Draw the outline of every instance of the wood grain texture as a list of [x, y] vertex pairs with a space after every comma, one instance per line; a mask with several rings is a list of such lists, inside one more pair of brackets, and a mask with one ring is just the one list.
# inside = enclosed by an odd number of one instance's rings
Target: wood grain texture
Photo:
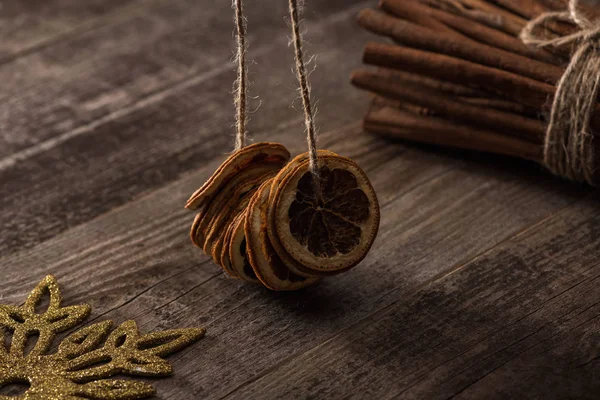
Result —
[[[556, 179], [529, 163], [391, 142], [363, 134], [358, 121], [369, 101], [347, 83], [349, 73], [359, 62], [366, 35], [352, 23], [357, 10], [371, 2], [309, 1], [306, 17], [310, 53], [319, 52], [318, 68], [311, 76], [319, 108], [320, 145], [356, 160], [366, 170], [380, 198], [382, 226], [372, 251], [358, 268], [298, 293], [277, 293], [229, 279], [190, 243], [187, 233], [194, 215], [183, 209], [186, 198], [214, 171], [233, 144], [233, 126], [230, 3], [216, 6], [209, 2], [137, 0], [141, 3], [89, 32], [34, 51], [0, 67], [0, 77], [19, 79], [25, 90], [9, 83], [4, 91], [22, 96], [0, 114], [2, 123], [30, 118], [21, 131], [28, 139], [5, 154], [26, 156], [0, 168], [0, 302], [17, 305], [46, 273], [56, 274], [68, 304], [87, 302], [93, 306], [92, 319], [137, 320], [142, 331], [206, 325], [207, 338], [171, 357], [176, 375], [153, 383], [160, 399], [397, 398], [592, 398], [600, 387], [597, 370], [600, 351], [598, 268], [600, 198], [589, 190]], [[252, 91], [262, 102], [250, 123], [252, 138], [280, 140], [295, 153], [305, 151], [301, 109], [291, 68], [292, 51], [286, 45], [285, 5], [261, 0], [263, 4], [249, 8], [250, 58], [255, 60]], [[64, 117], [55, 109], [44, 109], [51, 98], [70, 101], [69, 108], [95, 104], [88, 112], [66, 113], [64, 126], [49, 124]]]
[[[216, 6], [210, 1], [178, 0], [137, 0], [131, 6], [122, 10], [104, 25], [63, 41], [59, 41], [0, 67], [0, 78], [3, 82], [0, 92], [0, 111], [4, 143], [0, 147], [0, 170], [6, 169], [19, 160], [28, 158], [84, 133], [100, 119], [111, 120], [121, 114], [135, 111], [140, 102], [168, 96], [173, 87], [191, 79], [207, 79], [231, 70], [232, 44], [230, 5], [226, 2]], [[287, 40], [287, 27], [283, 20], [286, 10], [285, 3], [276, 3], [265, 12], [253, 6], [247, 12], [250, 22], [249, 40], [254, 54], [260, 54]], [[318, 24], [345, 8], [357, 4], [357, 0], [345, 1], [318, 2], [306, 22]], [[279, 66], [289, 59], [290, 50], [280, 46], [279, 51], [286, 56], [275, 59]], [[251, 78], [255, 77], [257, 66], [252, 69]], [[316, 45], [315, 50], [321, 51], [322, 47]], [[356, 37], [360, 37], [361, 32], [355, 32]]]
[[[235, 393], [230, 398], [269, 398], [275, 395], [287, 398], [482, 398], [520, 398], [525, 394], [532, 398], [597, 398], [600, 382], [596, 377], [600, 355], [600, 292], [597, 281], [600, 276], [598, 229], [599, 214], [598, 196], [594, 195], [492, 249], [453, 273], [410, 295], [400, 297], [389, 306], [361, 321], [317, 348], [279, 366], [276, 370]], [[306, 368], [307, 364], [319, 368]]]
[[[145, 330], [175, 326], [207, 325], [210, 334], [195, 350], [175, 356], [177, 373], [173, 380], [156, 383], [164, 398], [185, 398], [190, 395], [215, 398], [228, 394], [267, 373], [283, 360], [290, 360], [344, 332], [369, 315], [483, 252], [498, 242], [576, 200], [577, 195], [563, 194], [550, 198], [542, 180], [544, 175], [532, 174], [530, 180], [519, 178], [520, 168], [501, 175], [488, 165], [474, 161], [469, 164], [415, 150], [405, 150], [366, 136], [358, 136], [357, 127], [328, 131], [321, 140], [325, 146], [357, 160], [371, 177], [380, 197], [384, 222], [373, 252], [358, 269], [301, 293], [275, 294], [227, 279], [189, 244], [186, 233], [192, 216], [179, 208], [193, 187], [217, 165], [213, 161], [199, 171], [145, 197], [39, 245], [34, 249], [2, 259], [2, 265], [12, 265], [0, 289], [7, 300], [17, 301], [36, 278], [52, 271], [62, 282], [72, 303], [91, 298], [95, 318], [136, 319]], [[290, 140], [293, 147], [303, 147], [302, 139], [295, 136]], [[398, 178], [390, 181], [390, 171], [398, 171]], [[513, 209], [523, 209], [522, 213], [511, 215]], [[268, 398], [278, 398], [277, 392], [270, 392]], [[357, 139], [343, 141], [350, 134]], [[480, 169], [478, 174], [470, 173], [473, 168]]]
[[102, 117], [110, 119], [111, 113], [134, 105], [140, 100], [185, 78], [223, 65], [230, 55], [228, 48], [230, 36], [215, 32], [214, 37], [203, 33], [214, 23], [218, 26], [228, 23], [219, 7], [192, 7], [192, 1], [146, 1], [144, 7], [127, 9], [107, 25], [66, 41], [60, 41], [0, 69], [0, 76], [9, 83], [2, 88], [4, 122], [10, 129], [7, 146], [2, 150], [12, 155], [0, 164], [6, 168], [15, 157], [28, 158], [41, 146], [57, 147], [55, 141], [64, 141], [85, 131], [77, 130]]
[[115, 18], [112, 14], [130, 6], [137, 1], [141, 2], [143, 0], [90, 0], [86, 1], [72, 0], [48, 0], [44, 1], [3, 1], [0, 10], [0, 34], [3, 39], [0, 45], [0, 63], [5, 63], [27, 53], [35, 51], [49, 44], [66, 39], [84, 31], [101, 25], [106, 19]]
[[[31, 145], [43, 143], [45, 139], [71, 127], [69, 119], [84, 118], [85, 105], [74, 101], [73, 96], [85, 90], [89, 86], [98, 87], [99, 81], [90, 78], [85, 86], [75, 79], [74, 73], [67, 73], [67, 66], [59, 61], [59, 54], [64, 47], [90, 35], [106, 26], [114, 25], [127, 16], [139, 12], [149, 0], [93, 0], [89, 1], [69, 0], [51, 0], [47, 1], [5, 1], [0, 8], [0, 29], [3, 39], [0, 45], [0, 76], [3, 83], [0, 88], [0, 113], [2, 120], [0, 139], [0, 170], [11, 164], [12, 159], [21, 159], [25, 154], [20, 154]], [[84, 57], [91, 55], [85, 49], [96, 50], [92, 47], [73, 47], [73, 51]], [[79, 82], [79, 88], [69, 90], [70, 95], [66, 92], [68, 83], [71, 89], [77, 86], [74, 82]], [[69, 67], [72, 71], [77, 60], [70, 60]], [[93, 80], [95, 85], [89, 84]]]
[[[198, 167], [210, 158], [232, 150], [233, 101], [230, 92], [235, 73], [229, 62], [231, 51], [229, 47], [231, 16], [219, 18], [223, 30], [220, 43], [198, 30], [191, 41], [215, 41], [215, 53], [222, 56], [213, 60], [212, 68], [206, 62], [216, 56], [205, 57], [200, 42], [184, 51], [206, 70], [196, 67], [174, 85], [144, 98], [131, 107], [118, 110], [105, 119], [95, 120], [80, 128], [66, 141], [32, 156], [0, 172], [0, 195], [4, 205], [0, 220], [0, 251], [14, 251], [34, 244], [72, 226], [95, 217], [151, 189], [177, 178], [180, 174]], [[334, 2], [323, 3], [317, 19], [306, 26], [314, 30], [312, 51], [323, 52], [320, 71], [314, 75], [315, 94], [322, 104], [328, 104], [329, 116], [322, 120], [322, 130], [353, 121], [362, 110], [367, 99], [347, 85], [346, 77], [359, 60], [347, 60], [347, 54], [359, 51], [364, 35], [353, 27], [353, 12]], [[260, 106], [260, 113], [253, 113], [250, 127], [252, 137], [258, 140], [277, 139], [268, 134], [276, 128], [287, 125], [301, 136], [301, 109], [289, 107], [295, 103], [294, 77], [288, 69], [294, 55], [287, 47], [287, 29], [282, 20], [274, 40], [267, 40], [274, 35], [265, 28], [257, 29], [256, 44], [248, 54], [256, 63], [252, 76], [251, 95], [259, 95], [263, 103], [255, 102], [253, 108]], [[152, 52], [162, 43], [150, 40], [148, 54], [138, 54], [120, 65], [117, 60], [107, 60], [102, 71], [105, 78], [116, 80], [108, 87], [119, 88], [131, 80], [140, 80], [135, 84], [150, 91], [151, 82], [146, 83], [140, 69], [155, 67], [159, 75], [153, 78], [165, 85], [160, 77], [170, 73], [154, 61], [163, 59], [170, 66], [174, 57]], [[175, 37], [173, 43], [183, 40], [192, 25], [180, 30], [184, 36]], [[106, 107], [119, 107], [119, 98], [110, 98]], [[285, 7], [275, 7], [271, 16], [284, 15]], [[257, 70], [267, 65], [272, 67], [270, 74], [259, 74]], [[183, 6], [179, 14], [169, 7], [175, 21], [186, 11]], [[164, 42], [164, 48], [173, 53], [179, 47]], [[349, 102], [335, 103], [335, 98], [342, 94]], [[78, 185], [62, 185], [61, 180], [67, 178]], [[23, 210], [35, 206], [38, 212], [34, 215]], [[74, 96], [75, 92], [66, 88], [65, 96]], [[31, 187], [36, 187], [36, 196], [30, 197]], [[247, 18], [259, 17], [255, 11]], [[72, 101], [82, 104], [76, 95]], [[136, 31], [133, 38], [145, 33]], [[119, 70], [129, 78], [120, 77]], [[94, 197], [93, 207], [88, 201]], [[72, 84], [81, 86], [81, 80]]]

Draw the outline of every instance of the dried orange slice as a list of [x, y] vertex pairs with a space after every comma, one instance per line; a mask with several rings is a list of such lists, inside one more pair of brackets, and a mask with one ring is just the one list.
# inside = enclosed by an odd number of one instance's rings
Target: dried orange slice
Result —
[[[222, 222], [221, 216], [229, 216], [232, 208], [237, 207], [236, 199], [252, 188], [259, 185], [265, 178], [257, 185], [255, 181], [266, 174], [279, 171], [282, 165], [281, 162], [271, 162], [267, 163], [260, 163], [251, 165], [239, 172], [233, 177], [227, 183], [213, 198], [209, 205], [204, 207], [200, 212], [201, 216], [195, 224], [194, 243], [198, 246], [204, 249], [208, 255], [212, 243], [207, 243], [207, 236], [213, 231], [214, 225], [217, 221]], [[219, 229], [223, 229], [223, 225], [219, 225]]]
[[193, 244], [198, 247], [202, 248], [202, 245], [198, 243], [197, 236], [198, 229], [203, 216], [201, 213], [198, 213], [195, 218], [190, 231], [190, 238]]
[[206, 230], [206, 237], [204, 245], [204, 250], [206, 254], [210, 254], [214, 245], [219, 243], [218, 239], [223, 237], [227, 228], [235, 216], [236, 216], [247, 207], [251, 197], [261, 184], [266, 180], [276, 175], [280, 167], [275, 164], [268, 164], [272, 167], [267, 172], [255, 177], [248, 177], [248, 180], [235, 187], [229, 199], [220, 204], [220, 210], [215, 214]]
[[187, 201], [186, 208], [193, 210], [197, 209], [202, 210], [210, 204], [216, 194], [220, 192], [227, 183], [242, 170], [255, 163], [265, 163], [274, 162], [283, 164], [289, 160], [290, 154], [286, 148], [281, 144], [269, 142], [261, 142], [243, 148], [235, 152], [228, 157], [202, 187], [199, 188]]
[[226, 224], [224, 227], [221, 235], [217, 237], [211, 247], [211, 255], [215, 263], [220, 266], [229, 274], [235, 277], [238, 277], [235, 273], [231, 268], [231, 263], [228, 257], [225, 259], [223, 259], [223, 249], [228, 246], [229, 240], [233, 226], [239, 216], [236, 212], [236, 214], [230, 223]]
[[247, 251], [247, 240], [244, 229], [245, 218], [247, 210], [245, 210], [236, 221], [232, 229], [229, 246], [229, 257], [231, 261], [231, 265], [234, 272], [242, 279], [249, 282], [260, 283], [249, 261]]
[[237, 221], [245, 215], [241, 213], [234, 218], [233, 222], [229, 225], [223, 238], [223, 242], [221, 246], [221, 253], [220, 257], [217, 261], [217, 258], [213, 256], [213, 259], [219, 264], [226, 273], [232, 277], [239, 278], [233, 269], [231, 262], [230, 255], [230, 244], [232, 232], [235, 227]]
[[319, 155], [319, 186], [315, 185], [315, 180], [309, 169], [308, 160], [301, 163], [281, 181], [273, 199], [273, 223], [275, 227], [275, 233], [286, 253], [304, 267], [312, 271], [325, 272], [340, 272], [356, 265], [366, 256], [376, 237], [380, 219], [380, 210], [375, 192], [367, 176], [352, 160], [336, 155]]
[[[295, 274], [305, 277], [324, 277], [336, 274], [338, 271], [333, 272], [327, 271], [317, 271], [306, 268], [287, 253], [280, 241], [275, 228], [275, 222], [274, 207], [270, 207], [268, 211], [267, 227], [270, 240], [273, 247], [286, 266]], [[275, 195], [282, 181], [296, 168], [309, 159], [308, 153], [304, 153], [297, 156], [282, 168], [273, 181], [269, 196], [269, 204], [273, 205], [275, 200]], [[336, 156], [336, 153], [326, 150], [318, 150], [318, 155], [323, 156], [327, 155]]]
[[269, 206], [268, 200], [272, 185], [272, 181], [266, 181], [258, 190], [254, 195], [247, 210], [244, 228], [246, 241], [247, 253], [250, 264], [259, 280], [269, 289], [279, 291], [284, 291], [297, 290], [315, 283], [318, 279], [302, 277], [290, 271], [279, 257], [272, 246], [269, 237], [267, 229], [267, 214]]

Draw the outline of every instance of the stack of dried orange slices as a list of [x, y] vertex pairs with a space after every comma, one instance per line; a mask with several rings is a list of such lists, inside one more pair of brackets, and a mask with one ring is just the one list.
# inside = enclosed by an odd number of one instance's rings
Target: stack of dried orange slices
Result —
[[278, 143], [264, 142], [244, 147], [229, 156], [206, 183], [192, 195], [186, 204], [187, 208], [198, 212], [191, 229], [190, 235], [193, 243], [204, 250], [230, 276], [251, 282], [260, 283], [273, 291], [297, 290], [312, 284], [321, 278], [346, 271], [355, 266], [365, 257], [374, 241], [379, 227], [380, 213], [376, 195], [365, 173], [351, 160], [326, 150], [318, 151], [318, 179], [310, 169], [308, 153], [301, 154], [289, 162], [290, 154], [284, 146]]

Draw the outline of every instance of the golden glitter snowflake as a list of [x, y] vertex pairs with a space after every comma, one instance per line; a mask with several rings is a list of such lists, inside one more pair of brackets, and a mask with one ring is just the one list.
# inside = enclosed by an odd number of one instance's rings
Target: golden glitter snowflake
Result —
[[[12, 334], [9, 347], [0, 341], [0, 387], [19, 382], [28, 382], [30, 386], [26, 393], [12, 399], [58, 400], [93, 399], [124, 400], [147, 398], [156, 392], [151, 385], [139, 381], [120, 379], [106, 379], [118, 375], [157, 377], [166, 376], [172, 372], [172, 367], [163, 357], [185, 347], [204, 336], [205, 329], [177, 329], [147, 334], [140, 334], [134, 321], [126, 321], [111, 332], [112, 321], [103, 321], [83, 328], [71, 334], [60, 343], [56, 352], [50, 352], [55, 336], [82, 323], [92, 310], [89, 304], [61, 307], [62, 298], [56, 279], [52, 276], [46, 276], [30, 294], [23, 306], [0, 305], [0, 325]], [[45, 292], [49, 293], [49, 306], [44, 313], [36, 313], [36, 306], [40, 305]], [[38, 336], [37, 342], [27, 354], [26, 349], [29, 336]], [[0, 395], [0, 399], [9, 398]]]

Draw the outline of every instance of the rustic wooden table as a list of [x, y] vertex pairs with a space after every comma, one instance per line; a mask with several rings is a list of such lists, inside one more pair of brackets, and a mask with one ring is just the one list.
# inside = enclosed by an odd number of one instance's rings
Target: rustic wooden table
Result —
[[[67, 305], [87, 302], [94, 308], [90, 319], [137, 320], [142, 331], [205, 325], [207, 337], [171, 357], [176, 375], [153, 382], [161, 399], [373, 398], [597, 398], [600, 388], [600, 271], [600, 198], [595, 192], [554, 178], [532, 164], [512, 160], [388, 142], [361, 132], [360, 120], [369, 98], [348, 84], [349, 72], [360, 64], [361, 48], [370, 37], [352, 21], [359, 8], [375, 5], [373, 0], [312, 0], [305, 13], [309, 53], [318, 55], [318, 67], [311, 77], [319, 109], [320, 145], [355, 159], [368, 173], [378, 193], [382, 209], [382, 226], [372, 252], [358, 268], [299, 293], [274, 293], [227, 278], [190, 243], [187, 233], [194, 215], [182, 208], [189, 194], [207, 178], [232, 148], [232, 14], [229, 3], [203, 0], [77, 0], [3, 1], [0, 11], [0, 124], [0, 199], [0, 303], [17, 305], [48, 272], [59, 278]], [[304, 151], [302, 116], [292, 72], [285, 1], [248, 1], [252, 92], [261, 102], [250, 123], [253, 140], [280, 140], [295, 153]]]

